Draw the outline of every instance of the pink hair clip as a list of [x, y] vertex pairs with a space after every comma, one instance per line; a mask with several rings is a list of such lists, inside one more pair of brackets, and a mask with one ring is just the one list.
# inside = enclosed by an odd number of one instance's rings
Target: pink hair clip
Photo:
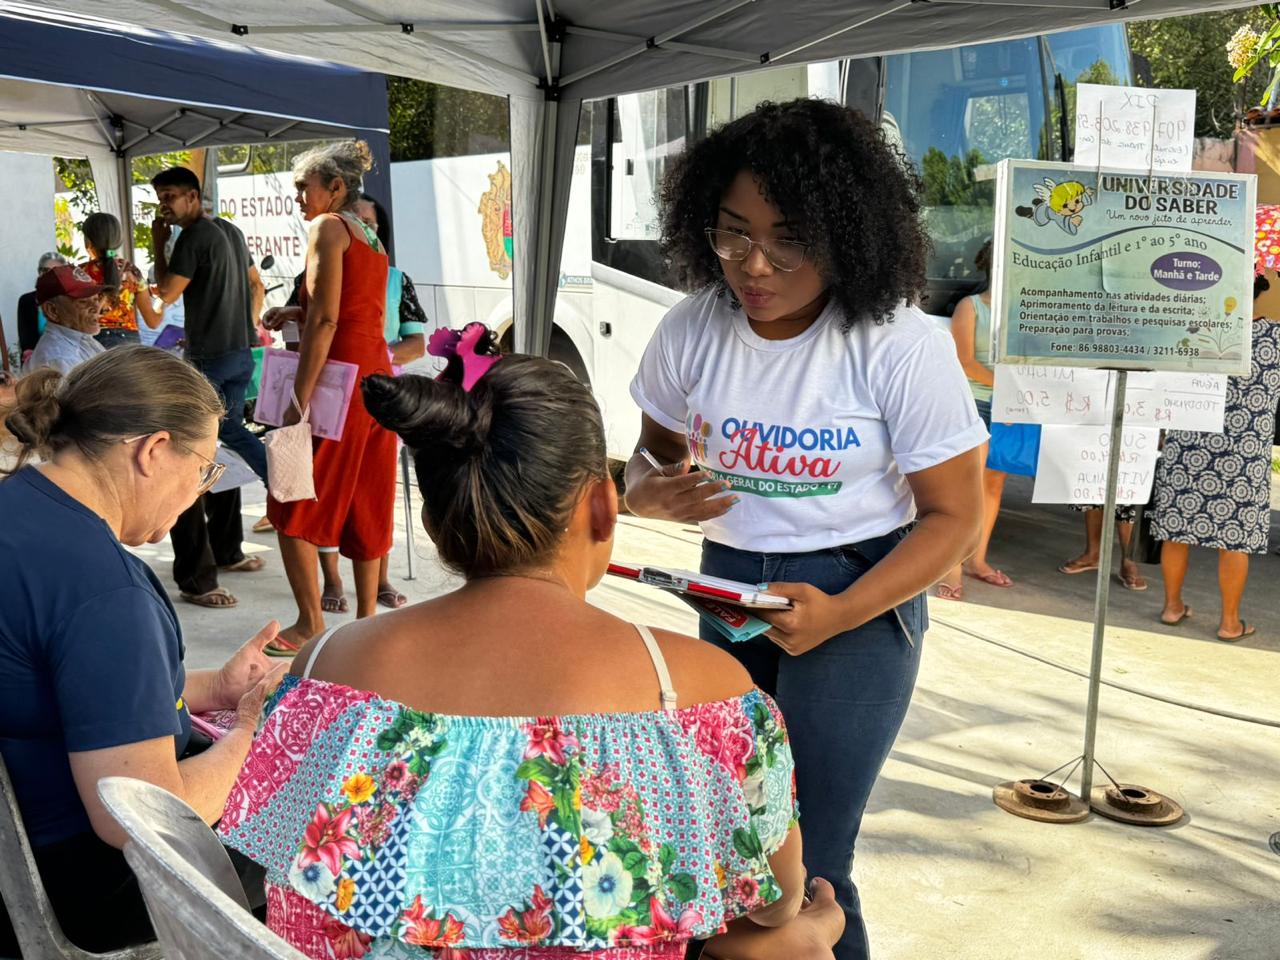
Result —
[[475, 385], [503, 355], [489, 352], [495, 350], [492, 333], [482, 322], [472, 322], [463, 327], [461, 331], [444, 328], [436, 330], [428, 340], [427, 351], [430, 355], [446, 359], [448, 365], [445, 372], [456, 363], [460, 363], [462, 371], [461, 384], [464, 391], [469, 393]]

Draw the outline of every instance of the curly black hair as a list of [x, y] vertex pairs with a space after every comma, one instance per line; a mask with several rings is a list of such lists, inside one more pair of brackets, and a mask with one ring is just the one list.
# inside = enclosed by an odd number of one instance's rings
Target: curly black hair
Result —
[[804, 239], [813, 244], [815, 262], [843, 313], [846, 331], [863, 316], [887, 321], [901, 301], [916, 302], [923, 296], [930, 241], [920, 218], [922, 181], [902, 154], [886, 141], [883, 131], [860, 113], [830, 101], [799, 99], [783, 103], [765, 102], [696, 143], [675, 159], [661, 186], [662, 247], [677, 285], [690, 292], [713, 284], [725, 289], [722, 265], [707, 241], [704, 230], [715, 226], [723, 194], [742, 170], [750, 170], [759, 181], [768, 200], [801, 230]]

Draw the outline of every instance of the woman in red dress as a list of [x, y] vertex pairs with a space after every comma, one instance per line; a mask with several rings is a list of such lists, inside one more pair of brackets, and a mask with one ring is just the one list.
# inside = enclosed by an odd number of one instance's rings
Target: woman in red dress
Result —
[[[263, 321], [274, 329], [291, 320], [299, 323], [302, 331], [295, 388], [299, 404], [306, 408], [327, 359], [358, 364], [358, 381], [373, 373], [390, 374], [383, 320], [388, 261], [375, 233], [351, 212], [360, 197], [362, 174], [372, 166], [369, 149], [361, 140], [322, 146], [299, 157], [294, 168], [297, 203], [310, 223], [306, 273], [298, 307], [275, 308]], [[338, 544], [341, 554], [352, 560], [356, 584], [358, 618], [375, 613], [380, 558], [391, 550], [395, 491], [396, 443], [394, 435], [376, 424], [367, 412], [357, 388], [351, 400], [341, 441], [315, 439], [314, 476], [317, 499], [282, 503], [269, 496], [267, 514], [278, 533], [284, 565], [299, 611], [297, 623], [280, 633], [271, 652], [286, 656], [325, 629], [318, 575], [318, 546]], [[290, 407], [285, 425], [299, 421], [300, 411]]]

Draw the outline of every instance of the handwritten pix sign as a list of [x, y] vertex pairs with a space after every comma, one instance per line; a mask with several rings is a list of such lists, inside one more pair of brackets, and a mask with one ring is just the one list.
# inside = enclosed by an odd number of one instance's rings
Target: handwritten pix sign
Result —
[[1086, 84], [1076, 87], [1075, 164], [1127, 168], [1165, 173], [1191, 170], [1193, 161], [1196, 94], [1195, 90], [1166, 90]]

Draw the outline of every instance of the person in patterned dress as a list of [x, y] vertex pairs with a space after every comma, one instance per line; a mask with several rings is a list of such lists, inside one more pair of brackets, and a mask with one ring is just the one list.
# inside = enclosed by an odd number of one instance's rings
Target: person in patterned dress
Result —
[[585, 600], [608, 566], [619, 503], [607, 463], [602, 417], [587, 387], [563, 366], [540, 357], [494, 356], [492, 333], [475, 323], [460, 334], [438, 330], [429, 349], [450, 361], [442, 377], [368, 375], [362, 384], [364, 406], [376, 421], [399, 434], [414, 455], [425, 524], [445, 564], [467, 578], [460, 590], [325, 632], [300, 650], [228, 800], [218, 829], [226, 842], [267, 869], [268, 926], [312, 960], [372, 957], [455, 960], [683, 960], [689, 941], [706, 939], [708, 957], [827, 960], [844, 924], [831, 885], [814, 878], [814, 903], [802, 909], [804, 878], [790, 745], [778, 707], [728, 654], [695, 639], [627, 623]]
[[[1249, 555], [1267, 553], [1270, 525], [1271, 456], [1277, 406], [1280, 397], [1280, 326], [1265, 317], [1257, 317], [1252, 325], [1252, 367], [1249, 376], [1229, 377], [1223, 433], [1168, 431], [1155, 477], [1152, 535], [1164, 542], [1160, 558], [1166, 594], [1160, 620], [1170, 626], [1181, 623], [1193, 614], [1181, 595], [1192, 545], [1217, 550], [1221, 607], [1217, 638], [1224, 641], [1238, 641], [1257, 632], [1241, 618], [1240, 607], [1248, 575]], [[1270, 287], [1260, 275], [1255, 280], [1254, 298]]]

